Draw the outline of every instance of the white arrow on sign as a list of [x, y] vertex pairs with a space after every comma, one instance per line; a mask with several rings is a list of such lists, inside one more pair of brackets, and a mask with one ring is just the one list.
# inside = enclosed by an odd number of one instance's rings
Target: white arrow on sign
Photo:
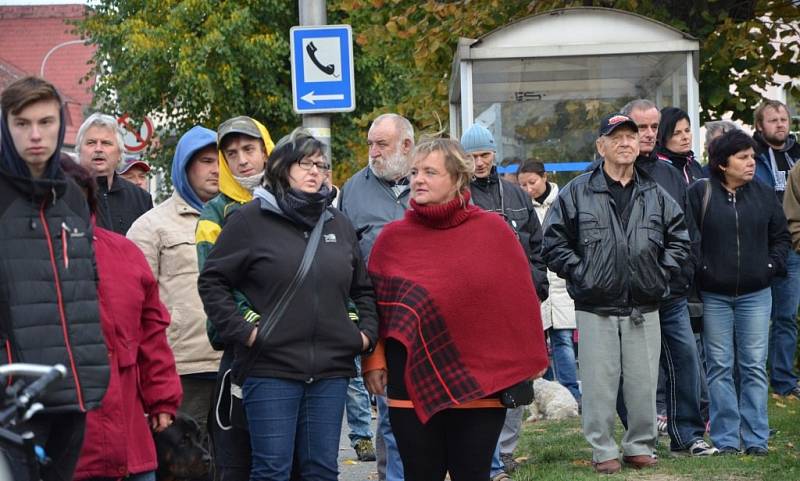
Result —
[[317, 100], [321, 101], [328, 100], [344, 100], [344, 94], [319, 95], [315, 95], [313, 90], [307, 94], [301, 97], [301, 99], [313, 105]]

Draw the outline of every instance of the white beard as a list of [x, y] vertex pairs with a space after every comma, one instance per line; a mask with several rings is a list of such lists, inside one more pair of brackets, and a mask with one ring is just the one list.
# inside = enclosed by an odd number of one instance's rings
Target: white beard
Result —
[[394, 153], [388, 156], [384, 156], [379, 167], [377, 167], [372, 157], [369, 158], [369, 166], [375, 175], [384, 180], [393, 181], [400, 179], [406, 176], [409, 170], [408, 159], [397, 149]]

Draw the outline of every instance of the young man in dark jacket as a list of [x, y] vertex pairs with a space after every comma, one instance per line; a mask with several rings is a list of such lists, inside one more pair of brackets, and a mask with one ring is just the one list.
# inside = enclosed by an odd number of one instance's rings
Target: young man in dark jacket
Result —
[[690, 257], [690, 243], [682, 212], [676, 202], [646, 174], [634, 168], [634, 162], [639, 152], [638, 125], [623, 114], [612, 114], [602, 119], [596, 148], [604, 160], [595, 170], [577, 177], [563, 188], [545, 220], [543, 255], [549, 268], [567, 281], [568, 292], [575, 302], [577, 323], [582, 337], [579, 352], [583, 397], [582, 423], [584, 435], [592, 447], [594, 469], [602, 474], [620, 471], [619, 454], [613, 431], [616, 397], [621, 372], [636, 382], [624, 383], [623, 390], [628, 410], [628, 428], [622, 440], [623, 460], [636, 469], [655, 465], [656, 425], [655, 398], [660, 347], [659, 306], [668, 295], [671, 277], [681, 275], [681, 267]]
[[[86, 200], [75, 183], [66, 179], [58, 164], [65, 131], [63, 105], [54, 85], [38, 78], [27, 77], [10, 84], [0, 98], [2, 113], [0, 122], [0, 260], [0, 363], [28, 362], [50, 365], [61, 363], [67, 367], [67, 378], [52, 385], [39, 401], [45, 408], [15, 430], [32, 431], [53, 462], [40, 474], [45, 481], [72, 479], [83, 439], [87, 411], [98, 406], [107, 388], [109, 373], [107, 354], [100, 325], [91, 228]], [[21, 453], [8, 452], [15, 481], [28, 479]]]
[[78, 130], [75, 149], [79, 157], [79, 163], [93, 173], [98, 184], [98, 204], [97, 225], [125, 236], [135, 220], [153, 207], [152, 197], [145, 191], [116, 173], [116, 169], [122, 158], [124, 146], [122, 135], [114, 117], [99, 113], [94, 113], [87, 118]]
[[[693, 334], [688, 306], [688, 296], [693, 277], [695, 263], [693, 257], [682, 265], [682, 275], [670, 278], [670, 293], [659, 308], [662, 347], [660, 363], [665, 374], [665, 402], [667, 411], [667, 430], [670, 436], [672, 450], [695, 456], [714, 455], [718, 451], [704, 441], [705, 425], [700, 407], [700, 366], [698, 362], [697, 345]], [[698, 247], [699, 233], [688, 203], [687, 184], [680, 172], [665, 162], [658, 160], [652, 155], [659, 123], [660, 113], [655, 104], [645, 98], [630, 102], [622, 108], [622, 113], [629, 116], [638, 125], [640, 153], [635, 162], [635, 166], [646, 173], [676, 201], [684, 215], [686, 224], [693, 246]]]
[[[786, 277], [775, 277], [772, 282], [772, 320], [769, 338], [768, 361], [771, 386], [776, 394], [794, 397], [800, 399], [800, 390], [797, 373], [793, 370], [794, 356], [797, 346], [797, 312], [800, 301], [800, 254], [790, 249], [786, 264]], [[784, 192], [787, 187], [788, 174], [800, 159], [800, 146], [796, 142], [795, 136], [789, 133], [789, 112], [787, 106], [781, 102], [773, 100], [764, 100], [755, 111], [755, 123], [756, 132], [753, 137], [757, 144], [755, 178], [774, 188], [779, 201], [783, 202]]]

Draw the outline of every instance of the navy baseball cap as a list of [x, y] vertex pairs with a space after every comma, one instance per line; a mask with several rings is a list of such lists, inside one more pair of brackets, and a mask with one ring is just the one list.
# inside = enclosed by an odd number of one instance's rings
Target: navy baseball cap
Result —
[[623, 126], [627, 126], [636, 132], [638, 132], [638, 125], [629, 117], [620, 113], [611, 113], [602, 119], [599, 130], [599, 135], [603, 136], [611, 134], [616, 128]]

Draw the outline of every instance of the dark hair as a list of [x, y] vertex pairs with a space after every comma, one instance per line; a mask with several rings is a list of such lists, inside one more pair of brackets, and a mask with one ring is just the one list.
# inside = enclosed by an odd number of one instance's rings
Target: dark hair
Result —
[[97, 194], [98, 188], [95, 180], [90, 171], [82, 166], [72, 159], [69, 155], [62, 153], [60, 156], [60, 166], [66, 177], [73, 180], [85, 193], [90, 212], [94, 215], [97, 211]]
[[756, 149], [756, 143], [751, 137], [741, 130], [736, 129], [724, 133], [720, 136], [712, 140], [708, 147], [709, 163], [709, 170], [710, 174], [715, 176], [722, 181], [724, 181], [724, 175], [721, 167], [727, 167], [729, 157], [750, 148]]
[[9, 114], [17, 115], [26, 107], [36, 102], [52, 100], [57, 102], [60, 110], [63, 101], [54, 85], [38, 77], [29, 76], [20, 79], [12, 83], [4, 90], [0, 96], [0, 107], [5, 117]]
[[661, 147], [666, 148], [667, 143], [673, 134], [677, 123], [681, 120], [685, 120], [691, 124], [691, 121], [687, 113], [682, 109], [675, 107], [667, 107], [661, 110], [661, 118], [657, 133], [657, 142]]
[[534, 173], [540, 176], [545, 176], [545, 168], [543, 163], [535, 159], [529, 158], [524, 161], [520, 166], [518, 170], [518, 174], [523, 173]]
[[276, 196], [280, 196], [289, 189], [289, 171], [292, 165], [309, 156], [325, 152], [325, 147], [322, 142], [314, 137], [306, 130], [302, 128], [297, 128], [293, 132], [279, 140], [269, 157], [266, 165], [264, 183]]

